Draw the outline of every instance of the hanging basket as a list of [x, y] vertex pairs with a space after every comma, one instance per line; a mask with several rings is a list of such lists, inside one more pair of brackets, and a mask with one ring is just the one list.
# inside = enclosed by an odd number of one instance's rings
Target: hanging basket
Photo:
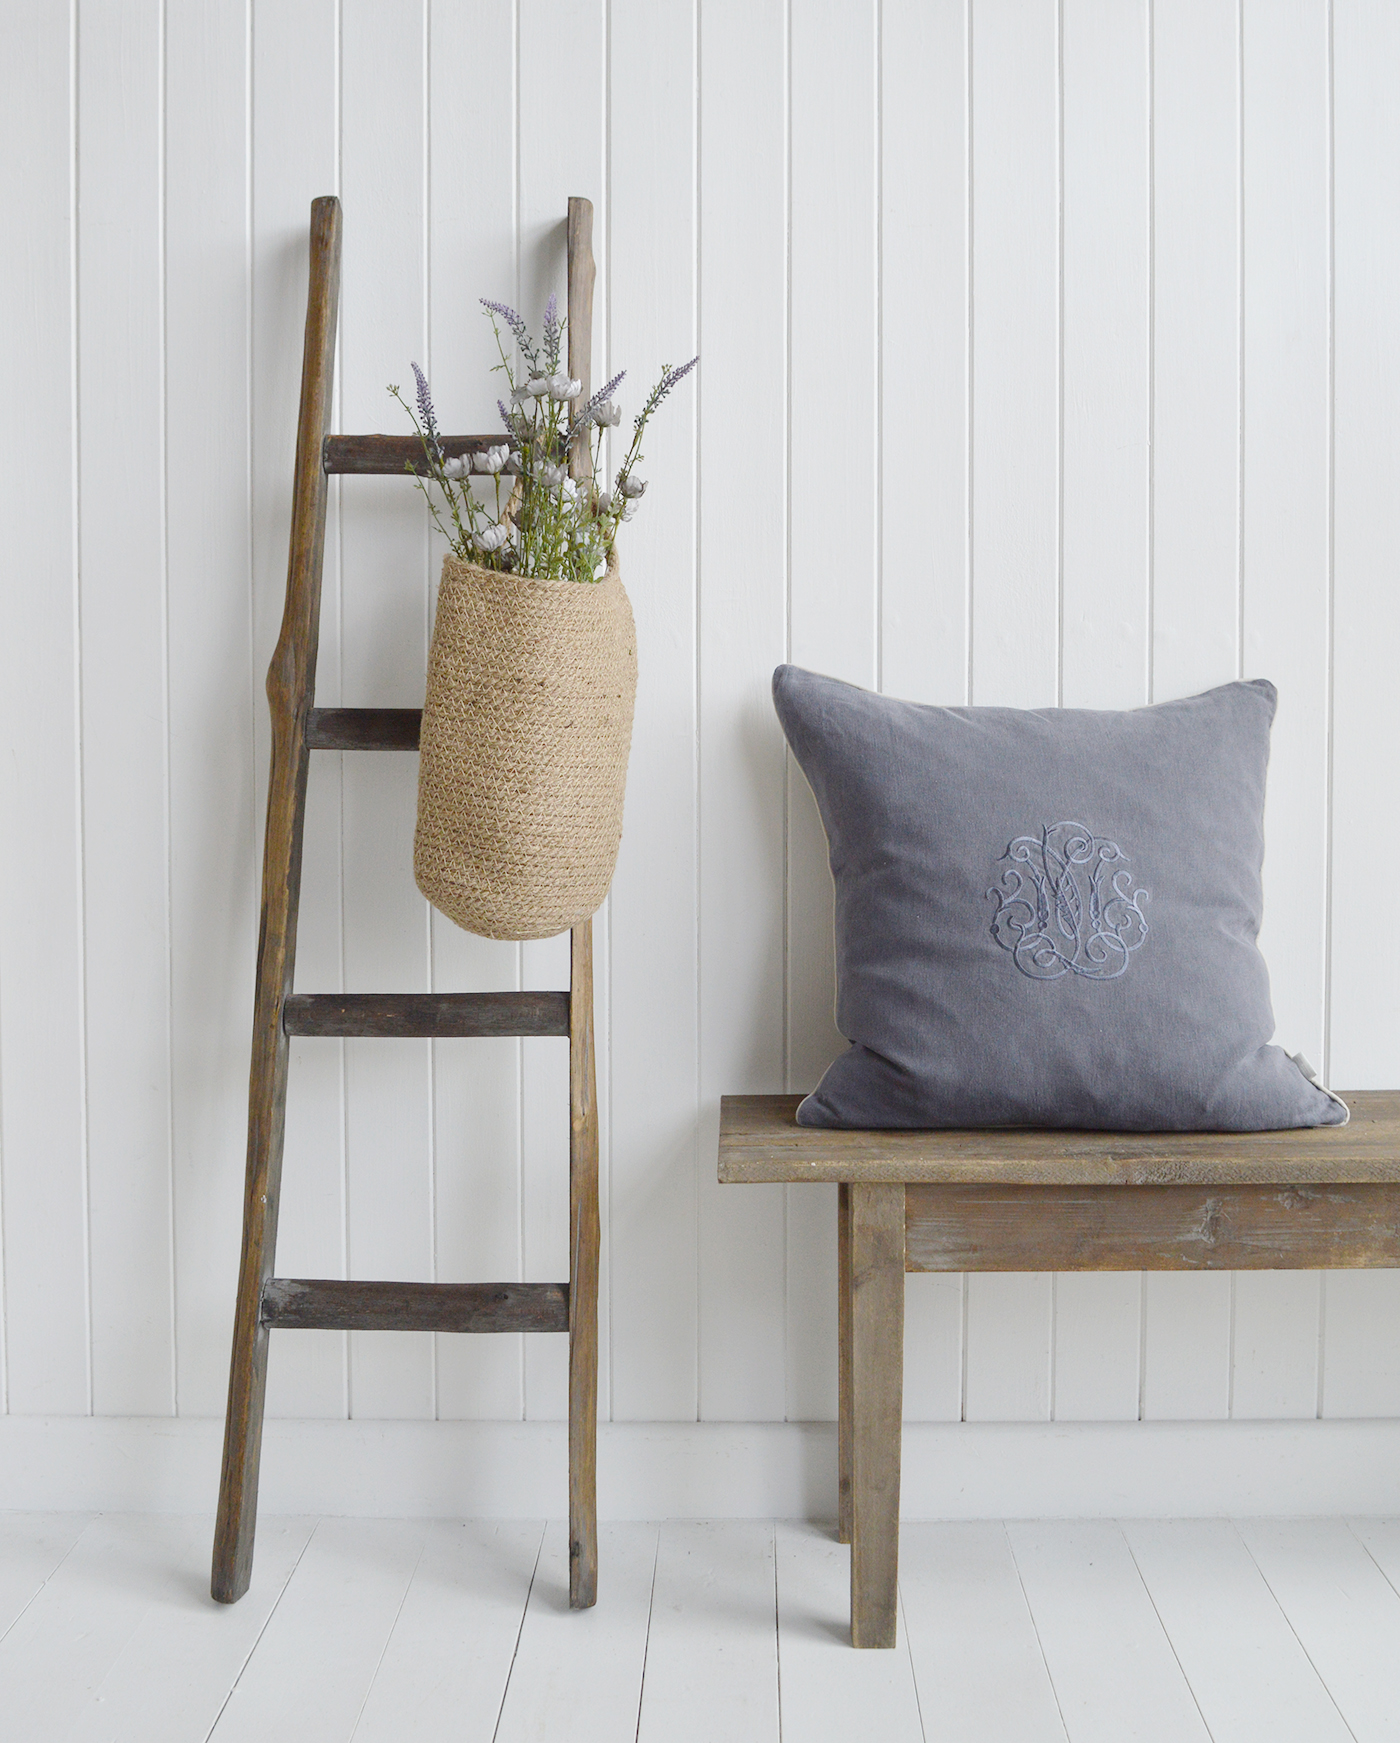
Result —
[[636, 684], [636, 628], [614, 554], [600, 583], [539, 579], [485, 570], [451, 555], [445, 557], [430, 650], [420, 744], [419, 791], [414, 863], [417, 886], [434, 906], [473, 934], [517, 941], [553, 936], [593, 915], [607, 892], [618, 853]]

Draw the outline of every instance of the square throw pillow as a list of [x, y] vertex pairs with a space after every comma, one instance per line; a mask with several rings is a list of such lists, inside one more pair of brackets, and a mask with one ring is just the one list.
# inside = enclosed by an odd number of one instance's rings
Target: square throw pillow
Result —
[[1275, 1045], [1267, 969], [1259, 950], [1265, 778], [1276, 691], [1267, 681], [1235, 682], [1191, 698], [1125, 711], [934, 707], [901, 702], [790, 665], [774, 672], [775, 710], [821, 810], [835, 885], [837, 1026], [851, 1044], [798, 1109], [799, 1123], [827, 1127], [969, 1127], [1006, 1125], [1131, 1130], [1260, 1130], [1345, 1123], [1348, 1109]]

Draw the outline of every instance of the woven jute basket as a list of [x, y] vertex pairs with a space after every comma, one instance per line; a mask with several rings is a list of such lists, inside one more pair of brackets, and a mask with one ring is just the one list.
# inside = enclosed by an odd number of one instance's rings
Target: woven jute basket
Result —
[[420, 744], [420, 775], [414, 864], [417, 886], [433, 905], [473, 934], [517, 941], [552, 936], [593, 915], [607, 891], [618, 854], [636, 685], [636, 647], [633, 615], [613, 555], [604, 579], [592, 584], [492, 572], [449, 555], [445, 559], [430, 649]]

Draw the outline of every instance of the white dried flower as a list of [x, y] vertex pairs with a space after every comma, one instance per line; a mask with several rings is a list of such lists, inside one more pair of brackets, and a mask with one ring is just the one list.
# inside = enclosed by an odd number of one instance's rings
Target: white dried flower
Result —
[[509, 455], [504, 466], [503, 471], [508, 475], [519, 475], [522, 470], [521, 454], [517, 451], [512, 451]]
[[600, 427], [616, 427], [621, 421], [622, 411], [620, 406], [611, 401], [605, 401], [593, 409], [592, 416], [593, 422]]
[[613, 500], [610, 492], [602, 491], [597, 498], [597, 511], [601, 516], [610, 512], [613, 506]]
[[530, 380], [525, 390], [525, 395], [539, 401], [551, 397], [552, 378], [539, 377]]
[[509, 456], [509, 447], [503, 444], [490, 447], [483, 453], [478, 453], [474, 458], [474, 467], [477, 472], [490, 475], [496, 475], [502, 472]]
[[562, 488], [566, 475], [566, 467], [562, 463], [546, 461], [539, 468], [538, 481], [542, 488], [552, 491]]
[[577, 397], [581, 392], [581, 380], [571, 378], [565, 373], [558, 373], [547, 379], [547, 389], [549, 396], [557, 401], [566, 401]]
[[492, 524], [473, 534], [472, 542], [478, 551], [488, 554], [500, 550], [510, 540], [510, 529], [500, 524]]
[[647, 482], [628, 475], [619, 478], [618, 484], [622, 495], [627, 498], [639, 498], [644, 494], [647, 488]]
[[621, 518], [625, 521], [630, 521], [634, 516], [637, 510], [637, 502], [630, 500], [625, 503]]
[[459, 479], [467, 475], [471, 469], [471, 457], [463, 455], [451, 458], [445, 461], [443, 468], [444, 476], [450, 479]]

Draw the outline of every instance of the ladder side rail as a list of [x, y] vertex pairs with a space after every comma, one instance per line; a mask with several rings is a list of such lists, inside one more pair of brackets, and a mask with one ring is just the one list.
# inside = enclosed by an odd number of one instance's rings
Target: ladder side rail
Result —
[[317, 198], [311, 208], [310, 265], [286, 599], [281, 629], [267, 677], [272, 737], [249, 1095], [249, 1121], [243, 1235], [211, 1589], [214, 1599], [230, 1604], [245, 1593], [251, 1573], [265, 1391], [268, 1330], [261, 1318], [261, 1294], [273, 1271], [284, 1135], [288, 1048], [281, 1012], [293, 981], [309, 751], [304, 728], [314, 698], [328, 486], [322, 456], [332, 392], [340, 275], [341, 210], [338, 198]]
[[[569, 1531], [571, 1608], [588, 1608], [596, 1602], [597, 1574], [596, 1457], [600, 1222], [599, 1203], [599, 1139], [595, 1059], [592, 918], [573, 927], [571, 944], [570, 1043]], [[581, 387], [572, 409], [575, 415], [591, 394], [591, 348], [595, 267], [592, 246], [593, 207], [588, 199], [570, 198], [568, 208], [568, 370]], [[586, 429], [576, 440], [569, 465], [575, 480], [590, 476]]]

